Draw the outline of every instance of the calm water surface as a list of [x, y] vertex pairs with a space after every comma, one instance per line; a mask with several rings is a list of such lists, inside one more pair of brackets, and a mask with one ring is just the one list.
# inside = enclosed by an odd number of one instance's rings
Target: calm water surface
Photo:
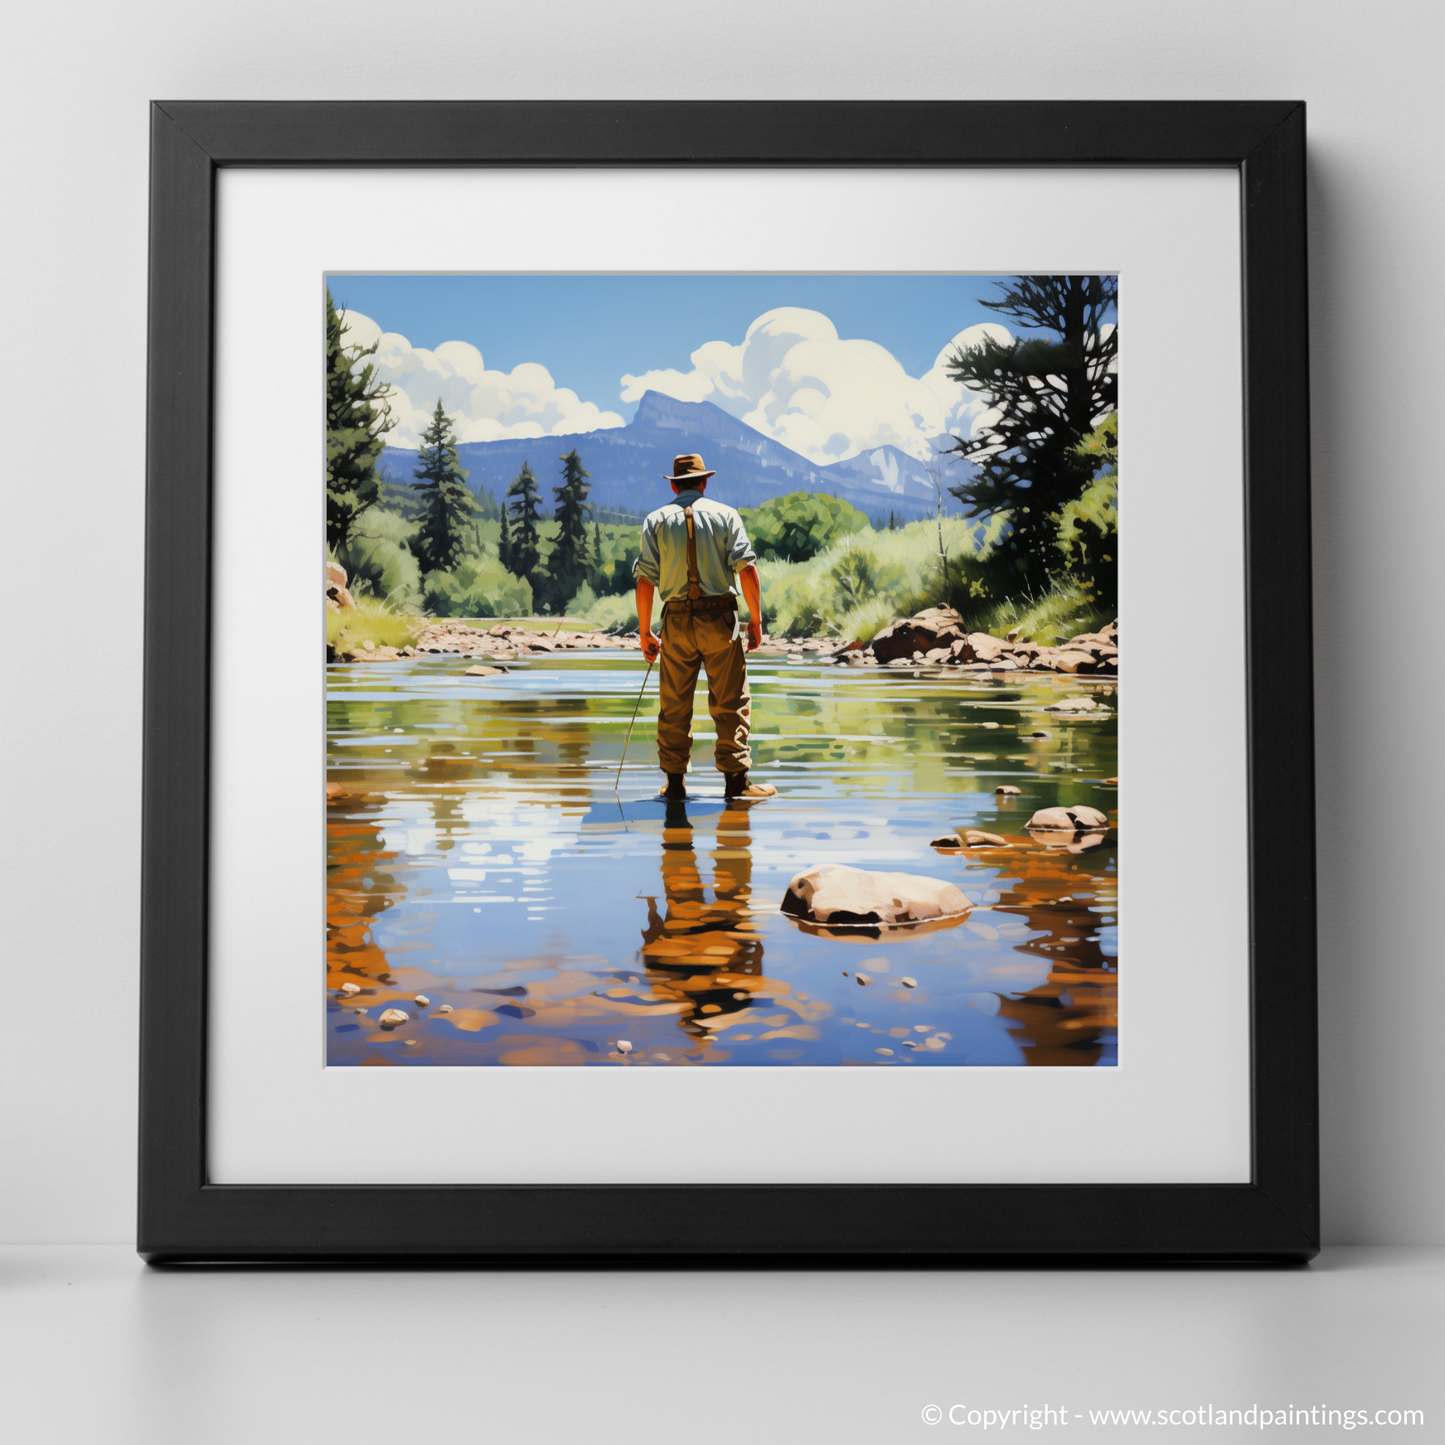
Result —
[[[671, 808], [656, 798], [654, 670], [616, 792], [617, 764], [645, 667], [635, 653], [589, 652], [510, 664], [506, 677], [469, 678], [457, 657], [328, 667], [328, 780], [348, 790], [328, 810], [327, 1061], [333, 1065], [859, 1066], [1108, 1065], [1116, 1063], [1116, 833], [1045, 847], [1022, 827], [1039, 807], [1085, 803], [1114, 816], [1117, 761], [1114, 683], [1045, 676], [983, 681], [752, 657], [754, 775], [779, 787], [777, 800], [725, 808], [703, 691], [697, 695], [692, 798]], [[778, 911], [791, 876], [827, 862], [951, 880], [977, 905], [965, 920], [908, 931], [810, 931]], [[971, 826], [1007, 837], [1008, 849], [935, 850], [929, 840]], [[1093, 720], [1068, 720], [1042, 711], [1050, 703], [1082, 694], [1111, 709]], [[405, 1011], [407, 1023], [383, 1030], [377, 1020], [388, 1007]], [[349, 980], [363, 991], [345, 1003], [331, 993]], [[1021, 797], [996, 798], [998, 784], [1019, 786]]]

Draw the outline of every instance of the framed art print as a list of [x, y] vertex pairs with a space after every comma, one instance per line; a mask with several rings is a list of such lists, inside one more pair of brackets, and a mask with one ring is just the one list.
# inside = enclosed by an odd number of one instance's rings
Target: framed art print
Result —
[[[566, 1259], [1112, 1257], [1304, 1260], [1316, 1251], [1311, 707], [1308, 647], [1264, 648], [1264, 636], [1310, 629], [1302, 106], [1296, 104], [180, 103], [153, 108], [141, 1241], [150, 1260], [344, 1258]], [[1257, 846], [1262, 808], [1300, 820], [1287, 848]]]

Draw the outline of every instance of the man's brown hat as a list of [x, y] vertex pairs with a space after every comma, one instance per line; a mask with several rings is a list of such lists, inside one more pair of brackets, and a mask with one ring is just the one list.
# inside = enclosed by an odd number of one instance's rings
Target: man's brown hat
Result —
[[682, 454], [674, 458], [674, 473], [666, 479], [673, 482], [702, 482], [715, 475], [715, 471], [705, 469], [702, 457], [697, 454]]

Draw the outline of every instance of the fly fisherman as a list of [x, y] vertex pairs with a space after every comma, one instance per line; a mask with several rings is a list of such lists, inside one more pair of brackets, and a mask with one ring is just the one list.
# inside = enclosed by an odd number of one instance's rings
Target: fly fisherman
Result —
[[[668, 801], [686, 798], [684, 775], [690, 766], [694, 691], [700, 667], [706, 670], [709, 686], [709, 708], [716, 730], [715, 764], [724, 775], [726, 798], [755, 799], [776, 795], [774, 786], [749, 782], [750, 698], [735, 581], [739, 583], [753, 619], [747, 624], [747, 651], [755, 650], [761, 643], [761, 596], [755, 557], [738, 511], [704, 496], [707, 481], [716, 473], [705, 469], [700, 454], [677, 455], [670, 481], [676, 500], [650, 513], [643, 523], [636, 573], [636, 602], [643, 657], [651, 664], [660, 654], [658, 744], [660, 765], [668, 780], [662, 794]], [[660, 588], [663, 602], [661, 639], [651, 629], [654, 594]]]

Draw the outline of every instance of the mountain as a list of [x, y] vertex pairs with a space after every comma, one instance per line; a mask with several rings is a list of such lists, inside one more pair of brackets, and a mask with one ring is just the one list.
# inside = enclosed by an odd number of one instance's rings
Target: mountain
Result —
[[[648, 390], [629, 425], [578, 434], [463, 444], [457, 448], [474, 492], [487, 489], [500, 498], [525, 461], [530, 461], [550, 511], [551, 487], [560, 483], [560, 456], [575, 447], [591, 477], [590, 502], [602, 507], [621, 507], [645, 513], [671, 497], [666, 481], [675, 454], [700, 453], [717, 474], [709, 486], [709, 495], [736, 507], [751, 507], [800, 489], [843, 498], [880, 523], [892, 512], [902, 521], [935, 515], [936, 501], [933, 484], [921, 462], [892, 446], [874, 449], [842, 462], [819, 466], [755, 430], [711, 402], [683, 402]], [[410, 484], [416, 464], [416, 451], [387, 447], [378, 467], [392, 483]], [[970, 469], [959, 463], [945, 466], [945, 485], [955, 485]], [[945, 494], [945, 512], [958, 512], [956, 500]]]

